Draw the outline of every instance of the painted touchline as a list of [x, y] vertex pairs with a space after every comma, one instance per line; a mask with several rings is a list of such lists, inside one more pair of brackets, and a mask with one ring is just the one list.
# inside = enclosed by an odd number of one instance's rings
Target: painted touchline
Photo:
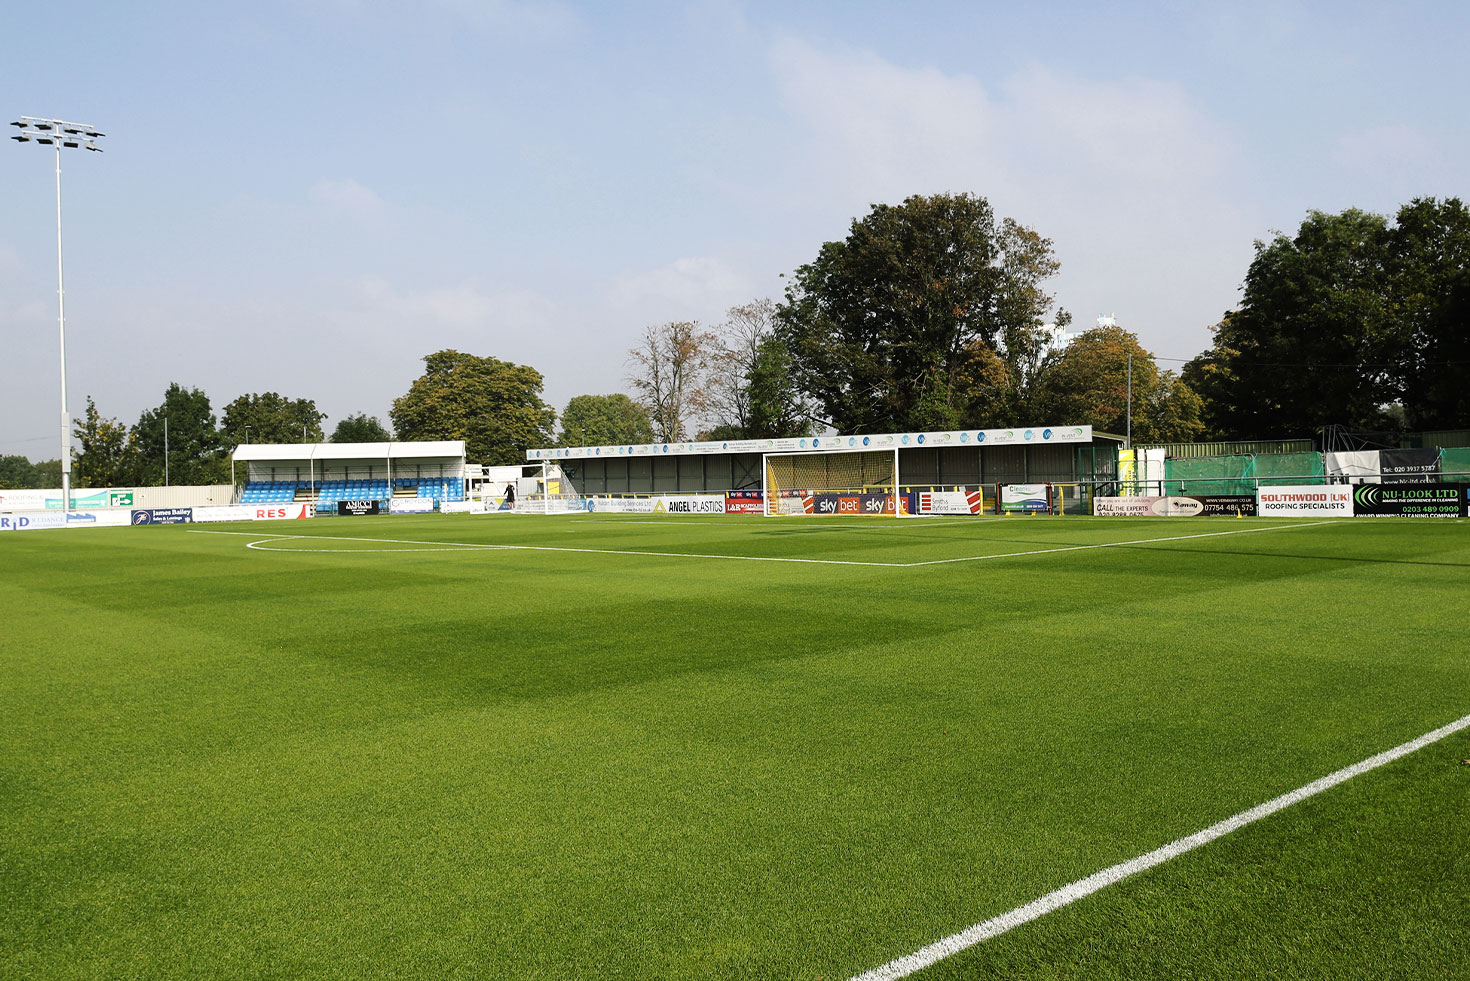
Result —
[[1407, 755], [1470, 726], [1470, 714], [1396, 747], [1344, 768], [1150, 852], [1075, 881], [1026, 904], [972, 926], [854, 977], [851, 981], [898, 981], [953, 955], [1077, 901], [1133, 875], [1163, 863], [1369, 771]]

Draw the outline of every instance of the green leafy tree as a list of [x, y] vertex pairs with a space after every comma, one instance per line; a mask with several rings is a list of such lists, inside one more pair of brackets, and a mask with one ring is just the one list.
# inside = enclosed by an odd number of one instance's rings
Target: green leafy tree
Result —
[[1309, 436], [1326, 424], [1338, 423], [1359, 429], [1380, 429], [1386, 422], [1384, 406], [1399, 400], [1402, 387], [1396, 368], [1407, 332], [1396, 316], [1389, 258], [1389, 230], [1386, 218], [1352, 209], [1336, 215], [1312, 211], [1293, 238], [1281, 234], [1268, 243], [1259, 241], [1245, 280], [1242, 305], [1213, 328], [1213, 348], [1187, 365], [1184, 377], [1206, 398], [1206, 424], [1212, 435], [1227, 438], [1283, 438]]
[[464, 439], [469, 461], [489, 465], [510, 465], [524, 462], [527, 448], [551, 445], [555, 411], [542, 401], [543, 376], [531, 367], [445, 349], [424, 357], [426, 370], [392, 406], [391, 418], [399, 440]]
[[649, 443], [653, 441], [653, 429], [647, 410], [628, 396], [620, 393], [608, 395], [579, 395], [571, 399], [561, 417], [560, 446], [595, 446]]
[[1058, 268], [1048, 240], [1011, 220], [997, 221], [987, 200], [972, 195], [911, 196], [898, 206], [876, 205], [862, 220], [855, 220], [845, 241], [825, 243], [814, 261], [796, 269], [777, 315], [796, 384], [839, 431], [958, 428], [980, 417], [986, 409], [973, 388], [975, 358], [992, 352], [1014, 364], [1014, 374], [1024, 381], [1028, 362], [1039, 350], [1038, 330], [1053, 302], [1041, 286]]
[[364, 413], [359, 413], [345, 417], [339, 421], [331, 436], [331, 442], [338, 443], [365, 442], [380, 442], [392, 440], [392, 435], [376, 416], [370, 416]]
[[1423, 430], [1463, 428], [1470, 424], [1470, 315], [1470, 212], [1457, 197], [1446, 200], [1417, 199], [1400, 209], [1389, 237], [1389, 261], [1394, 272], [1392, 297], [1396, 310], [1396, 320], [1404, 329], [1399, 359], [1399, 387], [1405, 426]]
[[126, 425], [116, 420], [101, 417], [91, 396], [87, 396], [86, 416], [74, 427], [77, 453], [73, 466], [73, 486], [102, 488], [133, 483], [135, 461]]
[[32, 487], [37, 488], [61, 488], [61, 463], [59, 459], [40, 461], [34, 465], [34, 475]]
[[744, 438], [776, 438], [809, 434], [819, 427], [814, 426], [811, 408], [797, 387], [793, 372], [792, 358], [783, 337], [772, 334], [761, 341], [746, 375], [747, 422], [740, 430]]
[[[208, 396], [200, 389], [183, 387], [176, 382], [171, 383], [160, 406], [144, 412], [129, 435], [136, 452], [137, 468], [134, 482], [143, 485], [162, 485], [166, 478], [171, 485], [194, 485], [229, 482], [229, 463], [218, 432]], [[165, 446], [167, 446], [167, 471], [165, 467]], [[165, 420], [167, 420], [167, 440], [165, 440]]]
[[1159, 370], [1151, 354], [1140, 345], [1135, 335], [1117, 326], [1103, 326], [1081, 333], [1063, 350], [1048, 357], [1038, 369], [1033, 400], [1040, 417], [1058, 425], [1089, 425], [1106, 432], [1123, 435], [1130, 427], [1130, 359], [1131, 355], [1131, 429], [1134, 442], [1182, 442], [1194, 440], [1203, 432], [1200, 397], [1173, 372]]
[[220, 426], [220, 441], [227, 446], [235, 446], [245, 442], [290, 444], [322, 441], [324, 437], [321, 423], [326, 415], [318, 411], [313, 399], [288, 399], [275, 392], [240, 395], [225, 407]]
[[0, 456], [0, 489], [30, 489], [40, 487], [36, 468], [27, 457], [17, 455]]

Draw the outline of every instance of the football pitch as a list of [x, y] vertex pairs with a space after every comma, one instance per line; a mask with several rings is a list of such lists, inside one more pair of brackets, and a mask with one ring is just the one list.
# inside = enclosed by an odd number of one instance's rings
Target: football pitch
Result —
[[[995, 518], [939, 520], [501, 515], [372, 518], [16, 533], [0, 537], [0, 816], [0, 976], [18, 978], [899, 978], [1462, 978], [1470, 948], [1470, 521], [1388, 520]], [[1281, 809], [1228, 825], [1215, 840], [1158, 852], [1278, 799]], [[1309, 796], [1297, 792], [1344, 770], [1342, 780]], [[1392, 760], [1373, 758], [1434, 732]]]

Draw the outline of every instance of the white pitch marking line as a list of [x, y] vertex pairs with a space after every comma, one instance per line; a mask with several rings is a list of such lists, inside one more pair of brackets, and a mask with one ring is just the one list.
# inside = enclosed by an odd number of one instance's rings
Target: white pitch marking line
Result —
[[[260, 539], [264, 541], [287, 539], [309, 539], [333, 541], [355, 541], [376, 543], [449, 547], [444, 550], [454, 550], [455, 545], [465, 550], [475, 549], [492, 550], [517, 550], [643, 556], [670, 558], [696, 558], [741, 561], [903, 568], [909, 564], [841, 560], [748, 556], [694, 553], [686, 553], [499, 544], [419, 541], [341, 536], [283, 535], [273, 539]], [[257, 533], [192, 531], [198, 534], [236, 535], [250, 536]], [[327, 550], [302, 548], [302, 552]], [[384, 551], [411, 551], [404, 549]], [[291, 551], [295, 550], [278, 549], [275, 551]]]
[[1105, 869], [1064, 886], [1029, 903], [982, 922], [854, 977], [851, 981], [898, 981], [953, 955], [1070, 904], [1137, 873], [1152, 868], [1376, 768], [1399, 759], [1470, 726], [1470, 714], [1455, 721], [1388, 750], [1337, 771], [1143, 855]]
[[[257, 541], [302, 540], [350, 541], [388, 544], [434, 546], [433, 550], [514, 550], [596, 554], [628, 555], [669, 558], [693, 558], [741, 561], [888, 568], [912, 568], [942, 564], [983, 561], [1071, 551], [1101, 549], [1318, 526], [1333, 523], [1321, 521], [1309, 523], [1285, 525], [1087, 545], [1080, 545], [905, 563], [847, 560], [749, 556], [706, 553], [683, 553], [640, 550], [622, 550], [503, 544], [444, 542], [341, 536], [299, 535], [275, 535]], [[261, 533], [191, 530], [190, 533], [252, 537]], [[350, 551], [418, 551], [411, 549], [371, 550], [359, 549]], [[262, 548], [256, 550], [295, 551], [299, 550]], [[330, 550], [301, 548], [301, 552]]]

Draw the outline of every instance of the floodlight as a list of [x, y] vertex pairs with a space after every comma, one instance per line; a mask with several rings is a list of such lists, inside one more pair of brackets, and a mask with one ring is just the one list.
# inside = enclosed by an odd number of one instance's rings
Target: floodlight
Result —
[[11, 138], [18, 142], [33, 142], [56, 147], [57, 253], [58, 283], [58, 323], [60, 358], [62, 505], [64, 510], [71, 507], [71, 419], [68, 409], [66, 385], [66, 358], [62, 248], [61, 199], [61, 148], [83, 148], [100, 152], [100, 148], [93, 144], [93, 140], [104, 135], [84, 124], [31, 117], [24, 117], [10, 124], [22, 131]]

